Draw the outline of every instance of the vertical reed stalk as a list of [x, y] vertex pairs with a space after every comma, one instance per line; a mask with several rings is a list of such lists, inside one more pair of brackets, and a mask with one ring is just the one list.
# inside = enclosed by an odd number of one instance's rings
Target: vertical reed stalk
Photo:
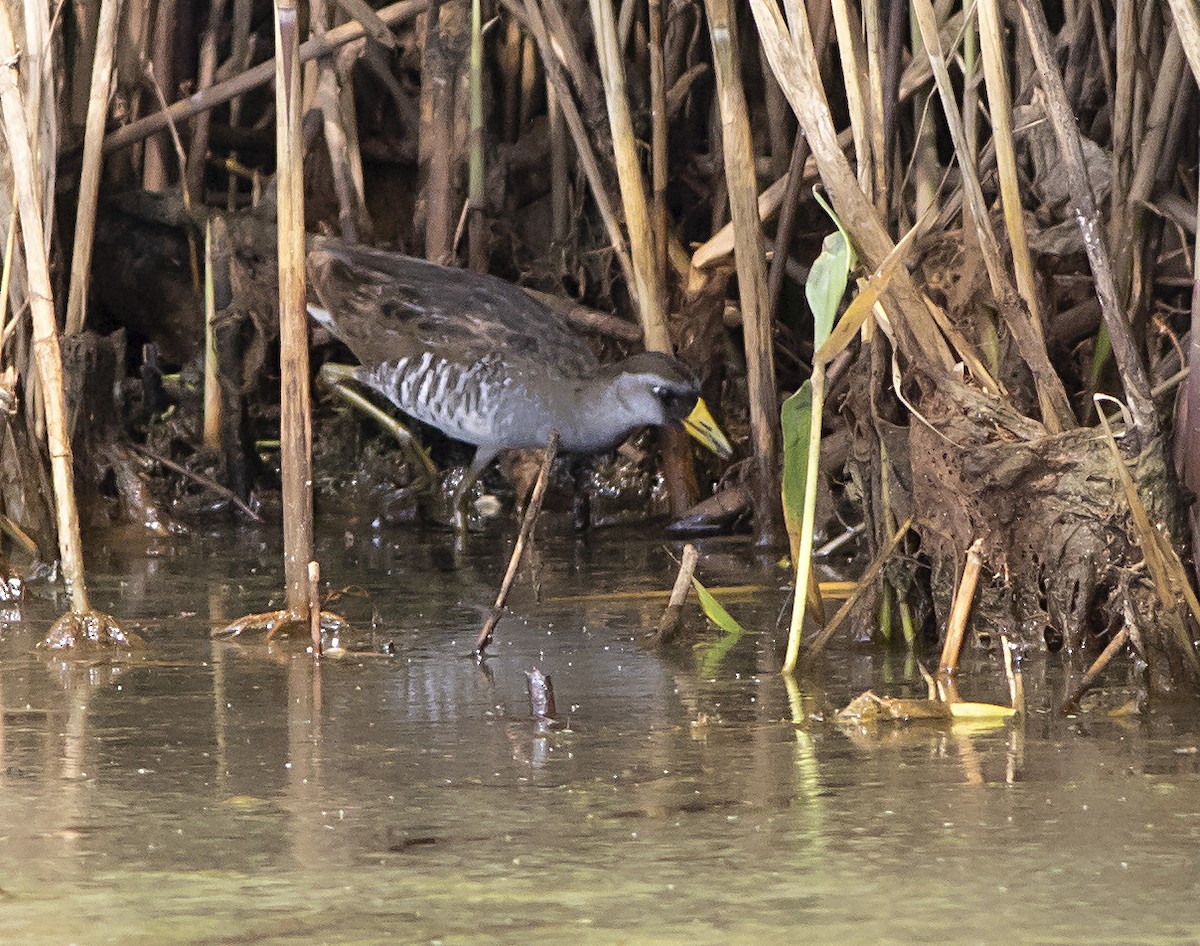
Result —
[[[38, 200], [52, 197], [40, 188], [36, 172], [39, 165], [30, 146], [30, 129], [19, 81], [18, 56], [7, 4], [0, 2], [0, 108], [11, 161], [20, 216], [29, 289], [29, 301], [33, 325], [33, 353], [46, 416], [46, 433], [55, 498], [56, 520], [63, 573], [71, 593], [73, 612], [80, 613], [90, 610], [84, 570], [78, 514], [74, 488], [72, 451], [67, 428], [67, 413], [58, 330], [56, 324], [42, 208]], [[31, 82], [39, 83], [38, 73], [31, 74]], [[53, 101], [46, 101], [44, 106], [53, 109]], [[37, 127], [39, 116], [30, 116]]]
[[1120, 299], [1118, 285], [1098, 211], [1087, 175], [1078, 126], [1070, 107], [1055, 59], [1045, 12], [1036, 0], [1017, 0], [1033, 58], [1037, 65], [1047, 101], [1047, 111], [1068, 176], [1072, 212], [1079, 225], [1093, 275], [1104, 321], [1111, 339], [1114, 357], [1121, 376], [1134, 426], [1147, 439], [1157, 436], [1159, 427], [1146, 370], [1142, 362], [1138, 343]]
[[648, 0], [651, 130], [652, 221], [656, 268], [665, 296], [668, 267], [668, 244], [669, 222], [666, 194], [668, 179], [668, 127], [663, 46], [662, 0]]
[[721, 118], [721, 133], [725, 171], [736, 243], [735, 257], [744, 327], [750, 409], [751, 440], [754, 459], [754, 526], [758, 544], [774, 544], [783, 533], [776, 466], [780, 443], [779, 414], [773, 354], [773, 338], [754, 167], [754, 154], [745, 96], [741, 81], [740, 58], [736, 40], [736, 25], [730, 0], [706, 0], [705, 7], [709, 23]]
[[[174, 45], [176, 0], [158, 0], [155, 17], [152, 58], [149, 64], [157, 77], [164, 95], [174, 98]], [[161, 133], [147, 140], [144, 156], [143, 171], [143, 186], [147, 191], [158, 192], [165, 190], [169, 183], [166, 160], [166, 136]]]
[[1028, 248], [1012, 132], [1012, 109], [1010, 89], [1004, 58], [1005, 38], [1000, 18], [998, 0], [978, 0], [980, 43], [993, 138], [997, 159], [1004, 217], [1011, 247], [1018, 291], [1028, 310], [1034, 325], [1040, 326], [1042, 322], [1032, 261]]
[[882, 216], [886, 214], [887, 168], [884, 111], [884, 69], [881, 13], [878, 0], [863, 0], [862, 13], [865, 26], [870, 126], [873, 181], [872, 191], [877, 209]]
[[204, 284], [203, 303], [205, 322], [203, 401], [203, 444], [206, 449], [219, 450], [221, 446], [222, 414], [221, 408], [222, 394], [219, 384], [215, 326], [216, 313], [212, 222], [206, 221], [204, 251]]
[[832, 0], [832, 10], [851, 126], [860, 185], [869, 200], [873, 200], [873, 180], [871, 150], [869, 102], [862, 81], [868, 77], [863, 62], [864, 55], [862, 37], [857, 23], [850, 10], [848, 0]]
[[671, 348], [659, 286], [661, 275], [657, 270], [641, 167], [629, 109], [623, 64], [618, 43], [612, 0], [589, 0], [616, 159], [618, 177], [631, 249], [634, 278], [634, 292], [640, 315], [647, 349], [670, 353]]
[[301, 105], [298, 16], [294, 0], [275, 0], [276, 141], [277, 155], [279, 289], [281, 360], [281, 445], [285, 572], [287, 609], [301, 619], [307, 619], [320, 603], [311, 599], [308, 567], [313, 558], [312, 526], [311, 419], [307, 322], [305, 300], [305, 244], [303, 190], [303, 159], [300, 120]]
[[534, 0], [524, 0], [524, 8], [532, 36], [536, 43], [536, 52], [540, 54], [547, 78], [554, 88], [558, 102], [575, 146], [576, 152], [605, 227], [606, 233], [620, 266], [627, 286], [633, 287], [635, 283], [633, 266], [615, 209], [612, 204], [601, 170], [563, 70], [555, 52], [556, 43], [552, 44], [540, 4]]
[[472, 0], [471, 7], [469, 75], [470, 79], [469, 100], [468, 230], [469, 238], [469, 268], [478, 272], [486, 272], [488, 268], [488, 252], [486, 222], [483, 212], [485, 204], [484, 184], [485, 158], [484, 142], [483, 85], [485, 74], [483, 50], [482, 0]]
[[87, 114], [79, 197], [75, 228], [66, 322], [66, 334], [74, 334], [82, 331], [86, 316], [96, 212], [103, 160], [102, 148], [107, 112], [116, 34], [123, 0], [102, 0], [98, 25]]
[[550, 174], [552, 229], [553, 241], [560, 247], [565, 246], [570, 230], [569, 144], [564, 115], [555, 86], [547, 79], [546, 87], [550, 145]]

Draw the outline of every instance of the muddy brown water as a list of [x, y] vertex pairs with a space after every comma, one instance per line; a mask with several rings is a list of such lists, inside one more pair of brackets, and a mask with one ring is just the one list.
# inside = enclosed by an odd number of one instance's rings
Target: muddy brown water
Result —
[[[516, 588], [485, 668], [465, 656], [502, 574], [506, 529], [479, 538], [455, 565], [444, 534], [328, 523], [317, 544], [327, 578], [362, 590], [338, 604], [359, 626], [350, 643], [396, 654], [326, 658], [316, 670], [301, 646], [209, 641], [208, 626], [264, 607], [281, 586], [278, 541], [266, 531], [199, 532], [157, 545], [138, 538], [93, 547], [95, 604], [139, 625], [149, 647], [143, 663], [68, 665], [32, 648], [60, 605], [42, 598], [4, 616], [0, 644], [0, 944], [626, 944], [1193, 943], [1200, 939], [1200, 738], [1187, 711], [1136, 717], [1109, 714], [1132, 694], [1123, 669], [1084, 715], [1060, 720], [1049, 711], [1071, 680], [1054, 662], [1029, 676], [1030, 719], [977, 730], [930, 725], [870, 737], [816, 718], [864, 688], [919, 696], [919, 674], [903, 657], [835, 651], [792, 697], [777, 674], [771, 634], [747, 634], [708, 675], [690, 650], [664, 658], [638, 645], [662, 606], [635, 601], [553, 602], [554, 595], [670, 587], [669, 547], [647, 530], [595, 532], [585, 543], [551, 526], [537, 544], [538, 602], [527, 571]], [[707, 582], [779, 581], [773, 567], [739, 542], [707, 546], [700, 571]], [[535, 667], [552, 676], [559, 720], [553, 727], [530, 716], [525, 672]], [[963, 675], [965, 697], [1002, 698], [996, 668], [979, 655]], [[729, 607], [751, 627], [772, 627], [781, 598], [774, 593]]]

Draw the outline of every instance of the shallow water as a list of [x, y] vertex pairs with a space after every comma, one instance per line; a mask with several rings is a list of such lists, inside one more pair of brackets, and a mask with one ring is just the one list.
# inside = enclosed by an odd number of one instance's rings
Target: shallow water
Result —
[[[1200, 739], [1177, 715], [1110, 716], [1128, 695], [1118, 686], [1076, 720], [1052, 715], [1067, 675], [1054, 666], [1029, 678], [1030, 719], [980, 731], [926, 725], [873, 737], [842, 730], [822, 718], [861, 689], [923, 695], [912, 661], [836, 652], [791, 696], [777, 674], [771, 635], [747, 634], [709, 676], [690, 650], [668, 658], [643, 650], [637, 638], [657, 620], [661, 602], [552, 600], [555, 595], [668, 587], [674, 571], [665, 545], [646, 533], [598, 532], [585, 542], [551, 532], [537, 543], [536, 588], [526, 569], [484, 667], [465, 656], [497, 586], [507, 548], [503, 529], [477, 540], [456, 566], [441, 535], [398, 529], [375, 532], [351, 522], [318, 541], [326, 577], [359, 590], [335, 604], [362, 629], [347, 643], [396, 653], [325, 658], [316, 670], [300, 644], [209, 641], [209, 626], [267, 607], [280, 586], [278, 540], [264, 531], [195, 534], [162, 545], [133, 540], [96, 548], [91, 570], [95, 604], [140, 627], [148, 659], [122, 664], [68, 665], [32, 648], [61, 604], [35, 599], [0, 634], [0, 942], [18, 944], [452, 944], [1005, 943], [1195, 943], [1199, 935]], [[709, 545], [700, 570], [707, 583], [779, 582], [770, 564], [736, 543]], [[525, 672], [536, 667], [553, 676], [559, 725], [531, 719]], [[963, 675], [964, 697], [1002, 699], [1000, 673], [982, 656]], [[780, 595], [728, 605], [747, 625], [773, 627]]]

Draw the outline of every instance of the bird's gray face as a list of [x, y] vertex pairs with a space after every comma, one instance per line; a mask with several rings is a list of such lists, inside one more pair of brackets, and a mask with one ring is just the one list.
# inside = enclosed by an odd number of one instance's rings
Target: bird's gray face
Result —
[[685, 377], [667, 377], [656, 372], [624, 374], [617, 381], [617, 396], [643, 423], [661, 426], [678, 426], [691, 413], [697, 402], [699, 391], [695, 382]]

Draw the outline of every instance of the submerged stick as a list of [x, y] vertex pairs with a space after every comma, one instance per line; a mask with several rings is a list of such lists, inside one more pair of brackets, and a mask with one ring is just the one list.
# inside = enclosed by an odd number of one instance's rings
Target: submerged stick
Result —
[[257, 522], [263, 522], [262, 517], [233, 491], [205, 475], [190, 469], [140, 444], [129, 444], [135, 451], [152, 460], [214, 492], [236, 505], [246, 516]]
[[1060, 709], [1061, 715], [1067, 715], [1078, 708], [1079, 702], [1085, 693], [1092, 688], [1096, 680], [1115, 656], [1124, 648], [1130, 637], [1130, 626], [1126, 625], [1121, 628], [1091, 665], [1078, 685], [1063, 703]]
[[508, 594], [517, 572], [523, 552], [537, 519], [548, 484], [550, 470], [557, 453], [559, 438], [558, 431], [554, 430], [550, 434], [545, 451], [545, 455], [527, 507], [523, 516], [520, 530], [494, 605], [479, 634], [473, 651], [477, 656], [482, 657], [488, 645], [492, 642], [494, 629], [502, 615]]
[[967, 622], [978, 582], [978, 578], [982, 565], [982, 539], [976, 539], [966, 553], [966, 562], [959, 586], [954, 596], [939, 667], [939, 673], [950, 674], [957, 668]]

